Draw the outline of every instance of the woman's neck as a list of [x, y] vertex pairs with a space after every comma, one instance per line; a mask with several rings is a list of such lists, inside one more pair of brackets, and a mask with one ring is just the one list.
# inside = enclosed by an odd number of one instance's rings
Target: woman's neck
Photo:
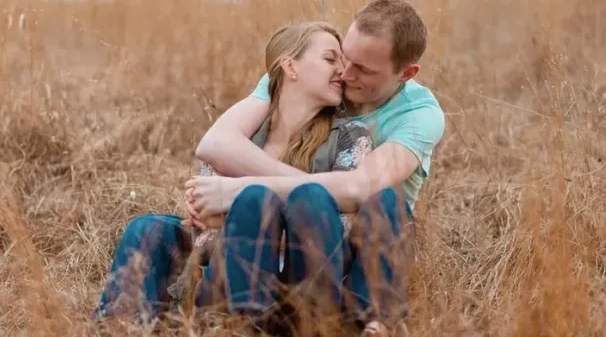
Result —
[[279, 97], [278, 107], [269, 132], [273, 143], [287, 144], [292, 137], [299, 132], [303, 126], [318, 114], [322, 107], [310, 102], [309, 97], [302, 95], [300, 90], [296, 90], [292, 86], [284, 85]]

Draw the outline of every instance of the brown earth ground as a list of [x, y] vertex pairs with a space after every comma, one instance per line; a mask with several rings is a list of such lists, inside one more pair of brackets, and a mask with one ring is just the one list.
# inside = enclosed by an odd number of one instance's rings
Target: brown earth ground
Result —
[[[48, 1], [2, 0], [0, 88], [0, 336], [77, 336], [98, 334], [87, 320], [98, 297], [114, 250], [128, 218], [147, 211], [181, 213], [182, 183], [199, 167], [193, 155], [194, 146], [221, 111], [249, 93], [263, 72], [263, 46], [274, 28], [290, 19], [327, 19], [344, 31], [362, 0], [325, 0], [328, 11], [315, 1], [250, 0], [241, 2], [132, 0], [120, 1]], [[426, 20], [431, 35], [419, 81], [433, 89], [447, 113], [447, 131], [434, 156], [431, 177], [425, 185], [415, 213], [419, 220], [419, 257], [412, 291], [410, 328], [412, 336], [602, 336], [606, 327], [605, 251], [606, 129], [606, 20], [606, 1], [429, 0], [413, 1]], [[148, 335], [150, 329], [123, 325], [114, 334]], [[24, 29], [19, 30], [19, 13], [25, 13]], [[220, 334], [221, 328], [206, 330], [207, 336]]]

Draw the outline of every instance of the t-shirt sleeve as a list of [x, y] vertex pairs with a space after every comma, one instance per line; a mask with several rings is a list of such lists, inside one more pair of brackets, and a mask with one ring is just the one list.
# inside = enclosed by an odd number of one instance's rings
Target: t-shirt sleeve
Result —
[[354, 170], [373, 149], [373, 143], [370, 132], [364, 123], [355, 121], [351, 121], [342, 126], [337, 141], [337, 154], [332, 167], [332, 171], [345, 171]]
[[445, 127], [445, 121], [443, 112], [439, 107], [429, 106], [423, 106], [400, 115], [393, 120], [393, 128], [387, 137], [386, 142], [396, 142], [406, 147], [413, 152], [421, 164], [426, 176], [429, 170], [428, 164], [434, 148], [439, 142], [443, 135]]
[[268, 74], [264, 74], [264, 75], [259, 81], [257, 85], [251, 94], [251, 96], [253, 96], [265, 101], [269, 102], [270, 100], [269, 89], [269, 79]]

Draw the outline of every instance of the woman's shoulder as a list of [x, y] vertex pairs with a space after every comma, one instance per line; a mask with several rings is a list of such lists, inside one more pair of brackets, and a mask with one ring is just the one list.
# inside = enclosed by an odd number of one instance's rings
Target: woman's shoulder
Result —
[[365, 123], [350, 117], [341, 117], [343, 118], [338, 118], [342, 120], [342, 126], [348, 129], [357, 128], [368, 129], [367, 125]]
[[370, 131], [366, 124], [363, 123], [354, 119], [348, 118], [350, 119], [341, 119], [339, 122], [338, 133], [338, 139], [336, 143], [336, 150], [334, 163], [332, 167], [335, 170], [351, 170], [356, 168], [364, 157], [373, 149], [373, 143]]
[[340, 137], [344, 136], [349, 137], [356, 135], [359, 137], [364, 136], [368, 136], [370, 133], [368, 126], [364, 123], [360, 121], [354, 119], [350, 117], [339, 117], [334, 120], [333, 124], [333, 128], [337, 128], [339, 131], [339, 135]]

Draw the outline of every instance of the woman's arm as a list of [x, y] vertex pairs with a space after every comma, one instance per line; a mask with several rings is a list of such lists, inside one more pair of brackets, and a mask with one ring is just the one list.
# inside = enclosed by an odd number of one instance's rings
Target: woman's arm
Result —
[[291, 176], [304, 175], [304, 172], [273, 158], [252, 142], [250, 138], [267, 117], [269, 112], [269, 97], [267, 93], [267, 77], [265, 76], [259, 82], [257, 90], [265, 91], [266, 98], [260, 99], [256, 93], [245, 98], [224, 112], [203, 136], [196, 149], [196, 157], [211, 164], [220, 172], [226, 176], [234, 177], [251, 176]]

